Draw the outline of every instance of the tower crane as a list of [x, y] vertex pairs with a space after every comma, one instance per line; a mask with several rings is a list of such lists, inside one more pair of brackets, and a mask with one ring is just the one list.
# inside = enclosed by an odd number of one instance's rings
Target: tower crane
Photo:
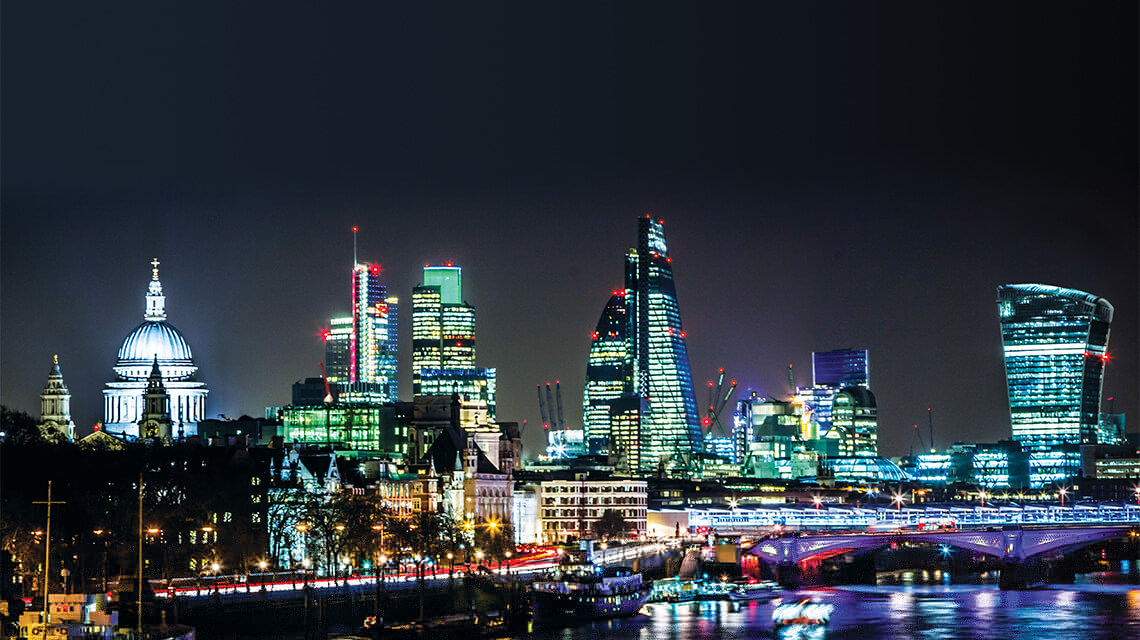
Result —
[[541, 386], [541, 383], [535, 385], [536, 387], [540, 411], [544, 429], [549, 429], [550, 425], [550, 422], [547, 417], [546, 406], [544, 402]]
[[731, 381], [728, 390], [724, 392], [725, 372], [721, 367], [718, 372], [718, 377], [715, 386], [712, 381], [708, 381], [709, 393], [709, 402], [706, 415], [702, 422], [703, 429], [705, 438], [711, 436], [715, 427], [721, 437], [729, 437], [728, 433], [720, 421], [720, 415], [734, 394], [737, 384], [736, 380]]

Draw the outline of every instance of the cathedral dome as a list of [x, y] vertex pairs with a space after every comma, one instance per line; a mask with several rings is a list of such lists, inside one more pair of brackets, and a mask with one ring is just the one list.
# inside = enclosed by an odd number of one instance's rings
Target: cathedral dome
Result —
[[132, 361], [150, 363], [156, 357], [160, 362], [183, 361], [188, 362], [193, 359], [189, 345], [178, 330], [166, 322], [147, 321], [141, 324], [128, 335], [118, 353], [119, 364], [125, 364]]

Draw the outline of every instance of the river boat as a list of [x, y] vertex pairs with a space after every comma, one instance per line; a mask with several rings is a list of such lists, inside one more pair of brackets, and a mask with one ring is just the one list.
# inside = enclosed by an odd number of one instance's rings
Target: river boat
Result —
[[576, 563], [562, 565], [545, 579], [534, 582], [529, 589], [535, 623], [541, 624], [557, 624], [624, 617], [636, 614], [649, 599], [651, 584], [642, 580], [641, 574], [627, 567], [613, 567], [604, 569], [592, 563]]
[[780, 603], [772, 612], [772, 618], [774, 625], [777, 629], [794, 625], [803, 626], [823, 626], [829, 624], [830, 616], [834, 609], [833, 604], [815, 602], [810, 598], [805, 597], [793, 602]]
[[770, 581], [758, 581], [739, 584], [735, 584], [728, 592], [728, 600], [734, 602], [742, 602], [760, 600], [769, 598], [782, 589], [777, 583]]
[[695, 580], [683, 580], [676, 577], [654, 580], [649, 602], [654, 603], [679, 603], [695, 601], [701, 592], [701, 581]]

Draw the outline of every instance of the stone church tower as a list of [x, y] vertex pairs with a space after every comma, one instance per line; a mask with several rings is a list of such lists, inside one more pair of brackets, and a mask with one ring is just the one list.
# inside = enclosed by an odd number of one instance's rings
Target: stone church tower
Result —
[[70, 393], [63, 381], [63, 377], [58, 362], [58, 355], [54, 355], [52, 368], [47, 382], [41, 394], [41, 427], [46, 430], [51, 429], [57, 430], [63, 434], [70, 440], [74, 441], [75, 427], [70, 415]]

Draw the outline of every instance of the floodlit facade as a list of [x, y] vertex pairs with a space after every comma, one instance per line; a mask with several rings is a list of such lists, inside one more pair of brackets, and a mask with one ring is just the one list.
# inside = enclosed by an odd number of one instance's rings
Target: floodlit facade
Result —
[[71, 418], [70, 411], [70, 392], [63, 380], [63, 376], [59, 366], [58, 355], [55, 355], [47, 383], [41, 393], [41, 426], [57, 430], [73, 442], [75, 438], [75, 425]]
[[580, 480], [547, 480], [537, 483], [537, 535], [543, 544], [563, 543], [570, 539], [598, 539], [597, 524], [607, 510], [615, 511], [624, 518], [626, 538], [636, 538], [646, 532], [647, 496], [647, 482], [642, 480], [616, 479], [584, 479]]
[[[997, 287], [997, 295], [1013, 438], [1028, 450], [1042, 452], [1060, 445], [1074, 445], [1096, 443], [1104, 365], [1108, 358], [1108, 338], [1114, 308], [1106, 299], [1080, 291], [1041, 284], [1016, 284]], [[1036, 487], [1079, 474], [1079, 456], [1058, 451], [1053, 454], [1056, 460], [1045, 455], [1031, 471], [1030, 483]]]
[[332, 318], [327, 330], [322, 333], [325, 341], [325, 371], [327, 382], [334, 384], [348, 384], [351, 380], [350, 374], [351, 368], [351, 352], [353, 328], [353, 320], [352, 316]]
[[179, 331], [166, 320], [165, 297], [158, 273], [159, 260], [155, 258], [152, 262], [152, 277], [145, 296], [144, 321], [127, 336], [120, 348], [115, 368], [116, 379], [106, 384], [104, 391], [104, 429], [111, 433], [135, 437], [139, 435], [139, 422], [144, 412], [144, 396], [153, 363], [156, 359], [169, 399], [169, 410], [175, 437], [191, 436], [197, 434], [197, 423], [205, 417], [207, 391], [205, 383], [193, 379], [197, 369], [188, 343]]

